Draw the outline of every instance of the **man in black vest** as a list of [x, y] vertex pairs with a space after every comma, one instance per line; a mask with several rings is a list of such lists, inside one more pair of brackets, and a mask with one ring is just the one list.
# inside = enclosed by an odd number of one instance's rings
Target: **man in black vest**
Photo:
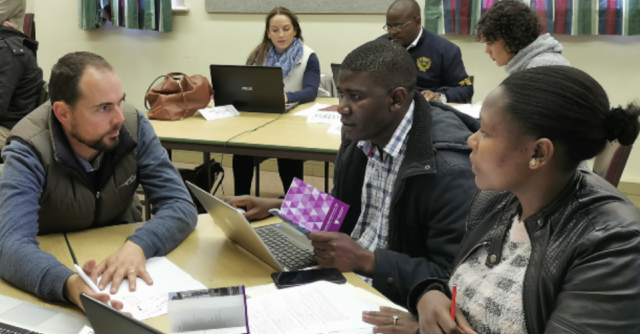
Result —
[[[83, 292], [106, 303], [125, 279], [129, 280], [128, 289], [136, 290], [136, 278], [140, 277], [148, 284], [154, 283], [146, 270], [146, 259], [167, 254], [177, 246], [195, 227], [197, 220], [196, 210], [181, 178], [144, 115], [126, 102], [119, 77], [108, 62], [98, 55], [87, 52], [65, 54], [53, 67], [50, 79], [50, 100], [27, 115], [13, 129], [1, 154], [5, 162], [0, 184], [0, 276], [15, 285], [48, 300], [72, 302], [82, 308], [79, 296]], [[83, 268], [96, 282], [102, 293], [93, 292], [80, 276], [38, 247], [37, 235], [68, 232], [142, 221], [141, 210], [136, 192], [140, 183], [152, 207], [153, 218], [127, 238], [119, 250], [99, 264], [90, 259]], [[113, 302], [114, 307], [121, 308], [123, 304]], [[111, 290], [104, 290], [111, 281]]]
[[451, 42], [427, 30], [422, 27], [420, 5], [414, 0], [397, 0], [389, 7], [386, 17], [386, 24], [383, 28], [389, 32], [378, 39], [392, 40], [407, 49], [414, 61], [417, 74], [417, 80], [416, 89], [421, 92], [427, 100], [458, 103], [470, 103], [474, 92], [472, 84], [463, 64], [460, 48]]

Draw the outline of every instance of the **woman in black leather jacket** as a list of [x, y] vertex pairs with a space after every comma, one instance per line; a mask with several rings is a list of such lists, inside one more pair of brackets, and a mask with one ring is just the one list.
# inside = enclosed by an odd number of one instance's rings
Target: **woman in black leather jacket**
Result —
[[[409, 309], [418, 317], [421, 333], [637, 333], [640, 329], [640, 211], [611, 184], [591, 172], [577, 169], [579, 162], [593, 158], [610, 142], [616, 140], [623, 145], [632, 145], [638, 135], [640, 109], [635, 105], [611, 109], [604, 89], [589, 75], [577, 69], [563, 66], [550, 66], [524, 70], [510, 76], [485, 99], [481, 114], [481, 129], [467, 140], [473, 151], [470, 157], [479, 190], [471, 204], [466, 235], [448, 281], [427, 279], [414, 287], [409, 298]], [[454, 284], [458, 289], [455, 321], [450, 317], [451, 289]]]

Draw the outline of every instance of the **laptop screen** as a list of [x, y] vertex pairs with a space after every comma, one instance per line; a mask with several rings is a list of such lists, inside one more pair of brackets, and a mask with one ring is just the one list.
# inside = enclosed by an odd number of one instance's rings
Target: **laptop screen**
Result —
[[163, 333], [143, 323], [120, 312], [85, 294], [81, 294], [81, 300], [95, 334], [131, 333], [142, 334], [163, 334]]
[[232, 105], [239, 111], [244, 112], [285, 113], [284, 90], [283, 76], [281, 67], [253, 66], [217, 65], [210, 65], [211, 77], [211, 82], [214, 93], [215, 102], [217, 106]]

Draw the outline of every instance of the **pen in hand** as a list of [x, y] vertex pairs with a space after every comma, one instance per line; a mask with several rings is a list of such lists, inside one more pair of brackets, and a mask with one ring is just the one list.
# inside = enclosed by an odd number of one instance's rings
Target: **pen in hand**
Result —
[[452, 291], [451, 310], [451, 312], [450, 310], [452, 320], [454, 320], [455, 322], [456, 306], [457, 288], [457, 286], [453, 284]]
[[[75, 269], [78, 274], [82, 279], [90, 288], [90, 289], [96, 293], [102, 293], [104, 292], [100, 291], [93, 281], [90, 278], [78, 264], [74, 264]], [[110, 302], [111, 301], [107, 301], [107, 305], [112, 306]]]

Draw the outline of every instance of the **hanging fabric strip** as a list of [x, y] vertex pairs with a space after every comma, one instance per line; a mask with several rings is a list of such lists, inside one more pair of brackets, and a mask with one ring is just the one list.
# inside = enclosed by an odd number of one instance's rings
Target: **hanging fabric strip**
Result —
[[100, 26], [104, 25], [107, 21], [107, 14], [106, 10], [109, 5], [109, 0], [98, 0], [99, 2], [98, 14], [97, 19], [96, 26]]
[[628, 8], [630, 8], [628, 17], [629, 27], [628, 31], [628, 35], [640, 35], [640, 0], [629, 0]]
[[443, 20], [442, 15], [442, 0], [425, 0], [424, 28], [434, 33], [438, 33], [439, 26], [441, 25], [441, 21]]
[[138, 29], [144, 29], [144, 17], [146, 8], [145, 7], [145, 0], [138, 0]]
[[119, 15], [119, 11], [120, 5], [119, 0], [111, 0], [111, 21], [114, 26], [119, 26], [119, 20], [120, 22]]
[[126, 2], [126, 12], [125, 27], [131, 29], [139, 29], [138, 12], [138, 0], [125, 0]]
[[477, 30], [477, 21], [479, 21], [482, 4], [482, 0], [472, 0], [471, 3], [471, 10], [470, 33], [471, 35], [475, 35]]
[[144, 0], [144, 24], [142, 28], [146, 30], [155, 30], [156, 28], [156, 22], [155, 18], [156, 14], [155, 8], [156, 8], [154, 0]]
[[471, 28], [470, 23], [471, 25], [471, 17], [470, 19], [471, 11], [471, 0], [461, 0], [459, 6], [459, 14], [460, 20], [459, 27], [459, 33], [467, 35], [470, 34]]
[[[543, 33], [575, 35], [640, 35], [640, 0], [519, 0], [534, 9], [540, 18], [543, 26]], [[425, 0], [424, 17], [424, 27], [429, 31], [440, 34], [463, 34], [475, 35], [477, 28], [477, 23], [481, 16], [499, 0]]]
[[159, 32], [171, 32], [173, 27], [172, 16], [172, 5], [171, 0], [160, 0], [160, 21]]
[[93, 29], [97, 28], [98, 16], [98, 4], [97, 0], [79, 0], [78, 3], [79, 13], [78, 11], [79, 25], [79, 29], [86, 30]]

